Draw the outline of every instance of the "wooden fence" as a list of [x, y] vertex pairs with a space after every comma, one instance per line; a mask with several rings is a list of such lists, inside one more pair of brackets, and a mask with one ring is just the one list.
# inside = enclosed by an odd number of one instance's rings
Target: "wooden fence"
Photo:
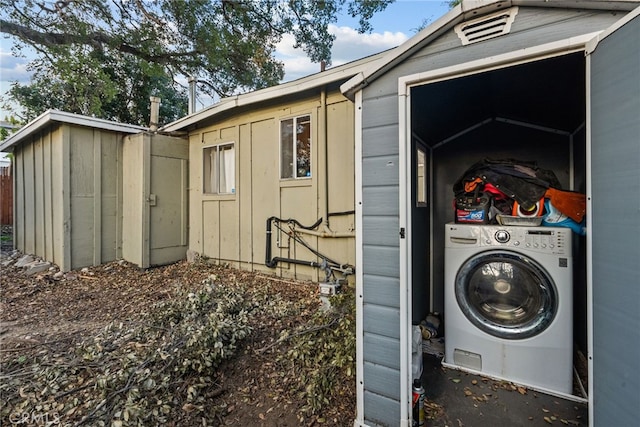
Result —
[[11, 172], [11, 167], [0, 167], [0, 225], [12, 225], [13, 221], [13, 186]]

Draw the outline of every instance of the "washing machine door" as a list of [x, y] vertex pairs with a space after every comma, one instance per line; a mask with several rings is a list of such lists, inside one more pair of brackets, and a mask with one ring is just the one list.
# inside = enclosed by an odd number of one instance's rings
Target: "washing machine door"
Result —
[[457, 273], [455, 285], [455, 295], [460, 308], [466, 317], [479, 329], [493, 336], [506, 339], [522, 339], [539, 334], [549, 326], [557, 313], [558, 305], [557, 291], [552, 279], [543, 267], [533, 259], [515, 252], [501, 250], [481, 252], [467, 260]]

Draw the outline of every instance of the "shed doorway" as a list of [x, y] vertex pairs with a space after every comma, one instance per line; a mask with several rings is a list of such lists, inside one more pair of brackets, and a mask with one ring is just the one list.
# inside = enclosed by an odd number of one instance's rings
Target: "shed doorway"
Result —
[[[407, 258], [411, 265], [407, 267], [408, 284], [411, 288], [412, 323], [417, 324], [429, 312], [444, 313], [444, 225], [454, 221], [453, 200], [453, 184], [475, 163], [484, 159], [516, 159], [536, 162], [539, 167], [553, 171], [564, 189], [586, 193], [586, 96], [585, 57], [583, 49], [555, 56], [534, 58], [505, 66], [482, 69], [440, 77], [413, 83], [408, 87], [407, 114], [407, 133], [411, 135], [411, 153], [415, 153], [416, 144], [424, 146], [430, 157], [428, 176], [431, 191], [428, 215], [416, 215], [414, 206], [406, 207], [411, 252]], [[574, 260], [574, 304], [574, 347], [587, 355], [586, 238], [573, 234]], [[430, 241], [431, 253], [416, 252], [416, 242]], [[410, 194], [417, 194], [416, 182], [412, 179]], [[446, 322], [443, 329], [446, 342]]]

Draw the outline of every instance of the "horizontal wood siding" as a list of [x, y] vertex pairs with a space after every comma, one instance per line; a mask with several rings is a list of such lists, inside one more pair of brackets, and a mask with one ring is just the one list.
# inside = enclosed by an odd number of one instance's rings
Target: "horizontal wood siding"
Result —
[[[383, 396], [368, 390], [365, 390], [364, 395], [364, 402], [365, 424], [371, 427], [378, 427], [376, 426], [387, 427], [398, 426], [400, 418], [400, 406], [396, 399]], [[399, 370], [396, 375], [399, 377]], [[390, 380], [394, 377], [390, 376]], [[398, 382], [397, 378], [394, 382]]]
[[364, 372], [367, 377], [371, 379], [368, 386], [371, 392], [387, 398], [395, 398], [400, 392], [398, 383], [396, 379], [398, 371], [384, 366], [370, 363], [364, 363]]
[[371, 216], [365, 225], [363, 225], [363, 235], [367, 235], [367, 243], [373, 246], [389, 246], [394, 247], [398, 238], [398, 220], [397, 216]]
[[[364, 337], [363, 341], [364, 375], [364, 416], [368, 423], [375, 425], [395, 426], [400, 421], [400, 350], [399, 346], [400, 328], [399, 253], [399, 162], [397, 138], [398, 103], [396, 94], [376, 94], [369, 98], [367, 89], [363, 109], [362, 197], [363, 215], [362, 233], [363, 249], [363, 323]], [[387, 384], [386, 388], [380, 382], [382, 378]]]
[[374, 304], [365, 304], [363, 308], [364, 315], [368, 320], [364, 326], [364, 332], [374, 335], [378, 335], [391, 338], [400, 339], [399, 330], [396, 326], [399, 322], [399, 310], [396, 308], [386, 306], [382, 306]]
[[370, 304], [379, 306], [395, 308], [399, 306], [399, 278], [391, 278], [365, 274], [363, 280], [367, 287], [367, 291], [363, 296], [364, 304]]

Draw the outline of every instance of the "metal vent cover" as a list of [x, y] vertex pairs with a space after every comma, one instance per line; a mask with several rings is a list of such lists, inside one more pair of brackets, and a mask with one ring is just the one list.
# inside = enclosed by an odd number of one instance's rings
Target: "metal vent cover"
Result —
[[512, 8], [488, 15], [483, 16], [469, 21], [462, 22], [455, 27], [455, 31], [461, 40], [463, 45], [466, 45], [486, 40], [509, 33], [512, 24], [518, 11], [518, 7], [512, 7]]

